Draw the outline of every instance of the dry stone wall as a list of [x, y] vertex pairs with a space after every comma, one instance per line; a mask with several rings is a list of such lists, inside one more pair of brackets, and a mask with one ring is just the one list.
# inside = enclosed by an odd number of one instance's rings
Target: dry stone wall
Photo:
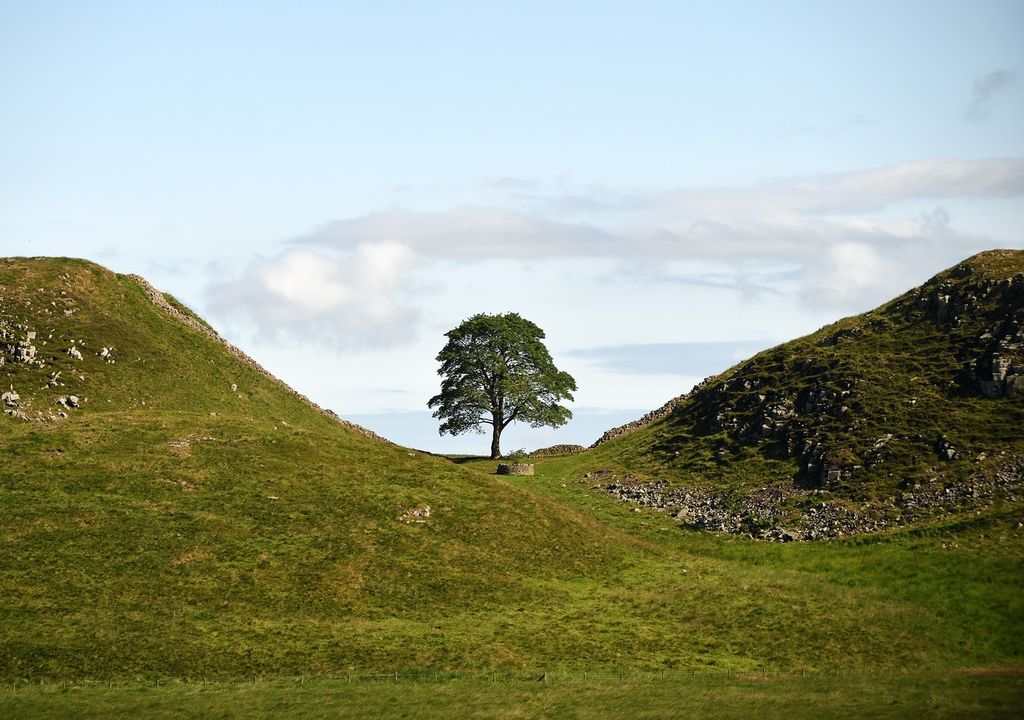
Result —
[[717, 374], [706, 378], [689, 391], [670, 400], [662, 406], [646, 414], [639, 419], [607, 431], [589, 447], [592, 449], [611, 440], [621, 437], [635, 431], [646, 427], [670, 415], [679, 403], [687, 398], [696, 391], [704, 387], [716, 379]]
[[581, 445], [571, 444], [558, 444], [549, 447], [538, 449], [530, 453], [530, 457], [548, 457], [569, 455], [576, 454], [586, 451], [587, 448]]

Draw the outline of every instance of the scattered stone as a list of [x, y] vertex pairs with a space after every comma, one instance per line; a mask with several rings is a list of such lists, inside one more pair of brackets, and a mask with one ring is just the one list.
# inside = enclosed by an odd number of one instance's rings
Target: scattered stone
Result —
[[74, 360], [78, 360], [79, 361], [83, 360], [82, 354], [78, 348], [73, 344], [65, 353]]
[[958, 458], [959, 454], [955, 447], [943, 436], [937, 441], [935, 449], [941, 458], [947, 461], [951, 461]]
[[13, 385], [10, 390], [3, 393], [0, 399], [5, 407], [16, 409], [20, 407], [20, 397], [18, 393], [13, 390]]
[[42, 363], [36, 359], [37, 349], [32, 343], [36, 336], [36, 332], [26, 332], [26, 338], [17, 342], [13, 349], [14, 362], [32, 365], [41, 365]]
[[399, 518], [400, 521], [409, 524], [416, 523], [421, 524], [427, 522], [431, 515], [431, 509], [429, 505], [424, 505], [406, 510]]
[[994, 471], [986, 471], [964, 480], [947, 483], [932, 482], [907, 485], [913, 489], [903, 493], [899, 499], [891, 497], [880, 503], [863, 502], [856, 506], [826, 499], [830, 493], [822, 489], [803, 490], [791, 485], [777, 485], [746, 493], [720, 491], [704, 488], [672, 488], [663, 482], [643, 482], [629, 476], [617, 481], [611, 470], [586, 474], [583, 479], [612, 478], [610, 483], [594, 486], [626, 502], [667, 512], [683, 527], [699, 530], [722, 532], [773, 542], [821, 540], [878, 532], [942, 514], [982, 509], [999, 500], [1015, 500], [1024, 484], [1024, 458], [1011, 458]]

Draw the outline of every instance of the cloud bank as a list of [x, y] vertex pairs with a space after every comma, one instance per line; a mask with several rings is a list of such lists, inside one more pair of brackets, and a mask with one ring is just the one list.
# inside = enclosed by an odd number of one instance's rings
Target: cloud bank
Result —
[[[640, 266], [656, 282], [670, 261], [702, 261], [731, 269], [732, 277], [692, 278], [692, 283], [739, 291], [748, 300], [771, 290], [749, 280], [767, 266], [796, 278], [798, 298], [810, 306], [861, 311], [907, 287], [908, 278], [917, 278], [925, 256], [936, 269], [992, 244], [990, 240], [956, 229], [943, 201], [1014, 198], [1024, 195], [1024, 158], [976, 159], [930, 159], [859, 171], [781, 179], [744, 187], [695, 188], [663, 193], [617, 195], [603, 189], [583, 194], [545, 194], [532, 182], [525, 196], [524, 183], [502, 180], [497, 186], [507, 188], [505, 204], [465, 205], [435, 212], [395, 208], [330, 222], [292, 241], [279, 256], [254, 261], [239, 279], [214, 287], [209, 294], [215, 308], [242, 308], [267, 337], [315, 336], [340, 348], [389, 346], [411, 340], [417, 313], [408, 295], [417, 268], [435, 260], [470, 262], [495, 259], [521, 260], [592, 258], [618, 259], [627, 275]], [[1004, 79], [985, 83], [989, 93]], [[685, 282], [687, 278], [673, 274], [672, 282]]]
[[[427, 256], [453, 259], [587, 257], [674, 259], [747, 257], [792, 259], [847, 243], [882, 244], [921, 239], [926, 224], [872, 220], [868, 216], [907, 201], [971, 198], [1006, 198], [1024, 195], [1024, 157], [977, 160], [940, 159], [905, 163], [871, 170], [779, 180], [750, 187], [694, 189], [609, 201], [602, 197], [558, 196], [525, 208], [464, 206], [441, 212], [423, 212], [398, 208], [331, 222], [293, 242], [342, 249], [384, 240], [397, 241]], [[612, 206], [618, 219], [614, 224], [594, 219], [595, 212], [568, 220], [557, 208], [586, 206], [599, 208]], [[944, 231], [946, 241], [956, 238]]]
[[570, 351], [565, 355], [587, 360], [607, 371], [631, 375], [640, 374], [670, 374], [702, 377], [719, 372], [769, 346], [767, 341], [739, 341], [725, 342], [699, 342], [634, 344], [581, 349]]
[[408, 275], [415, 262], [415, 254], [406, 246], [394, 241], [360, 243], [348, 253], [340, 255], [327, 254], [304, 248], [292, 248], [272, 258], [259, 259], [251, 263], [238, 279], [212, 286], [206, 293], [212, 309], [225, 315], [241, 312], [256, 325], [258, 336], [265, 340], [309, 342], [346, 350], [367, 347], [386, 347], [406, 342], [413, 336], [418, 314], [408, 298]]

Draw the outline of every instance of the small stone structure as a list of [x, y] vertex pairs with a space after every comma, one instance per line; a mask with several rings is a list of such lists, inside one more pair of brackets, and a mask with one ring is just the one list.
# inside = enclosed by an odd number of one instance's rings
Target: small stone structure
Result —
[[524, 476], [534, 476], [534, 465], [530, 463], [503, 463], [498, 465], [497, 470], [497, 474], [501, 475]]

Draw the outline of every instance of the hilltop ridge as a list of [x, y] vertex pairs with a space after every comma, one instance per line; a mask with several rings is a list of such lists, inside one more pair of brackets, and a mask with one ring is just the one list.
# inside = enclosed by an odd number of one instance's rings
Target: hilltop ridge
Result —
[[[45, 258], [3, 259], [3, 293], [0, 297], [0, 366], [7, 364], [6, 377], [8, 386], [4, 400], [4, 413], [22, 420], [57, 421], [88, 402], [101, 401], [110, 405], [120, 398], [119, 388], [130, 377], [138, 377], [137, 366], [158, 362], [162, 373], [172, 375], [180, 355], [166, 348], [154, 348], [153, 337], [131, 332], [125, 323], [145, 310], [138, 301], [137, 285], [154, 307], [176, 321], [217, 342], [240, 363], [323, 415], [362, 435], [383, 442], [389, 442], [369, 430], [345, 420], [292, 389], [227, 340], [175, 298], [160, 291], [139, 275], [118, 276], [89, 261]], [[99, 287], [106, 283], [119, 285], [121, 300], [133, 308], [123, 314], [104, 312], [96, 314]], [[103, 369], [118, 362], [132, 364], [131, 351], [136, 351], [135, 366], [123, 372]], [[248, 389], [238, 395], [239, 382], [229, 382], [232, 394], [244, 398]], [[144, 406], [154, 399], [139, 398], [128, 406]], [[96, 384], [84, 374], [97, 372]], [[160, 386], [153, 384], [148, 392], [155, 392]], [[106, 395], [97, 398], [92, 388]], [[79, 324], [75, 316], [88, 318]], [[151, 353], [147, 358], [138, 354], [144, 351]], [[54, 273], [57, 281], [48, 284]]]
[[[834, 523], [833, 532], [860, 532], [887, 527], [886, 515], [906, 522], [926, 505], [952, 512], [967, 506], [959, 496], [980, 492], [1016, 498], [1024, 464], [1024, 251], [996, 250], [977, 254], [872, 311], [838, 321], [811, 334], [764, 351], [708, 379], [638, 422], [609, 432], [593, 447], [591, 465], [610, 459], [634, 477], [624, 495], [664, 503], [668, 487], [720, 491], [782, 493], [763, 506], [772, 535], [794, 514], [778, 510], [811, 492], [851, 504], [843, 512], [857, 514], [856, 502], [877, 519]], [[750, 531], [740, 512], [723, 521], [704, 518], [713, 527]]]

